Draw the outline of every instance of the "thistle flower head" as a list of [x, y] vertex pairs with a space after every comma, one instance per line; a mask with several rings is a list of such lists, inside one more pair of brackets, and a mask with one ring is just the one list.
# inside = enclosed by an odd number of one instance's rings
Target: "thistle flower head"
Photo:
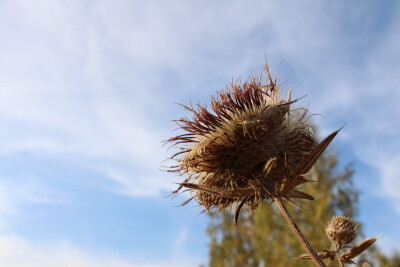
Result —
[[330, 220], [325, 228], [325, 231], [331, 242], [340, 248], [344, 245], [352, 242], [355, 238], [357, 233], [358, 225], [348, 218], [348, 217], [336, 216]]
[[187, 177], [174, 193], [178, 193], [183, 187], [191, 192], [194, 199], [207, 210], [214, 208], [221, 210], [236, 205], [238, 214], [243, 205], [250, 209], [255, 209], [260, 201], [279, 197], [288, 200], [292, 198], [314, 199], [311, 196], [297, 189], [298, 185], [307, 182], [304, 175], [310, 168], [336, 134], [335, 133], [318, 145], [314, 136], [314, 130], [308, 121], [309, 115], [308, 110], [304, 108], [292, 109], [292, 104], [296, 101], [291, 101], [290, 96], [285, 99], [280, 97], [277, 80], [272, 78], [266, 64], [265, 71], [267, 77], [266, 81], [261, 77], [250, 77], [246, 82], [242, 83], [238, 80], [229, 84], [225, 90], [218, 93], [216, 97], [212, 97], [210, 110], [205, 106], [190, 107], [184, 106], [186, 110], [192, 112], [192, 118], [182, 118], [176, 121], [184, 133], [166, 140], [181, 150], [170, 158], [175, 159], [178, 164], [169, 170]]

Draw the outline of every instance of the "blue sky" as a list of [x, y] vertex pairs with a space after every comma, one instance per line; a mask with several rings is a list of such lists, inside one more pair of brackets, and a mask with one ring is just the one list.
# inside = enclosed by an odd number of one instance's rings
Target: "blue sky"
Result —
[[180, 178], [159, 171], [161, 163], [169, 155], [160, 142], [174, 134], [172, 120], [187, 114], [173, 102], [186, 104], [190, 101], [207, 103], [212, 95], [235, 77], [246, 77], [252, 72], [256, 74], [262, 69], [266, 56], [274, 74], [279, 76], [284, 88], [293, 88], [293, 97], [308, 96], [300, 101], [313, 112], [324, 115], [315, 117], [322, 137], [347, 123], [334, 143], [343, 163], [352, 162], [356, 169], [355, 182], [361, 192], [359, 220], [363, 221], [367, 236], [383, 234], [378, 245], [389, 250], [398, 248], [400, 209], [399, 181], [396, 169], [400, 164], [400, 74], [400, 7], [397, 1], [71, 1], [6, 1], [0, 1], [0, 172], [0, 265], [9, 267], [58, 266], [112, 266], [121, 267], [152, 266], [196, 266], [207, 261], [206, 215], [197, 216], [201, 210], [193, 205], [176, 209], [185, 196], [171, 200], [166, 197]]

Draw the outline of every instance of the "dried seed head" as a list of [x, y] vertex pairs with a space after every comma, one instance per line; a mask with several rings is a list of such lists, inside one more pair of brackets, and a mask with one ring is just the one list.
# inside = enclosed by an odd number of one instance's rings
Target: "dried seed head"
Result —
[[337, 245], [340, 249], [343, 245], [351, 243], [355, 238], [358, 226], [358, 224], [355, 224], [353, 221], [346, 217], [338, 216], [334, 216], [328, 223], [325, 229], [327, 235], [333, 244]]
[[188, 177], [174, 193], [178, 193], [183, 188], [191, 191], [195, 200], [207, 210], [214, 208], [222, 209], [237, 205], [237, 214], [244, 204], [251, 209], [255, 209], [260, 201], [271, 198], [280, 197], [284, 199], [295, 198], [314, 199], [309, 195], [296, 189], [298, 185], [307, 182], [304, 175], [337, 133], [332, 134], [329, 139], [318, 145], [314, 136], [314, 130], [308, 122], [309, 114], [307, 108], [292, 110], [291, 106], [295, 101], [280, 98], [277, 80], [272, 78], [266, 64], [265, 71], [268, 79], [250, 77], [244, 84], [239, 81], [230, 83], [225, 91], [219, 92], [216, 97], [211, 99], [211, 110], [198, 104], [196, 108], [183, 106], [193, 114], [192, 118], [182, 118], [176, 121], [184, 133], [166, 140], [181, 150], [170, 158], [176, 160], [178, 164], [169, 170]]

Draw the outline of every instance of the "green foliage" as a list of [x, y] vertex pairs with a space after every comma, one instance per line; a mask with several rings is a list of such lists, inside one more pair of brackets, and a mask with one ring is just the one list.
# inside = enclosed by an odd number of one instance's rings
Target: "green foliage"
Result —
[[[208, 231], [210, 238], [209, 263], [210, 267], [263, 266], [294, 266], [312, 266], [311, 261], [298, 260], [294, 259], [305, 252], [278, 210], [270, 203], [263, 203], [253, 215], [242, 211], [237, 228], [234, 224], [232, 213], [211, 213]], [[353, 187], [352, 180], [353, 171], [350, 167], [340, 168], [338, 164], [337, 155], [331, 152], [321, 157], [311, 171], [308, 178], [319, 182], [308, 183], [301, 188], [306, 192], [315, 197], [315, 201], [302, 200], [294, 202], [297, 207], [287, 204], [289, 210], [301, 229], [316, 251], [330, 248], [330, 244], [324, 232], [324, 226], [333, 215], [342, 215], [352, 217], [356, 214], [356, 208], [358, 194]]]
[[400, 252], [398, 251], [396, 251], [389, 256], [385, 255], [380, 252], [376, 252], [375, 257], [376, 260], [379, 265], [379, 266], [386, 267], [400, 267]]

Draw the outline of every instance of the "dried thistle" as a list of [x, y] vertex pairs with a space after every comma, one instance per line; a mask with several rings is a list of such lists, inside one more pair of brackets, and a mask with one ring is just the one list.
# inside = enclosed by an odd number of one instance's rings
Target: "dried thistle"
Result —
[[379, 237], [375, 237], [377, 238], [369, 238], [364, 240], [352, 247], [346, 252], [341, 255], [340, 260], [345, 263], [348, 263], [355, 264], [351, 259], [355, 258], [371, 246]]
[[211, 111], [204, 106], [197, 105], [198, 108], [183, 106], [193, 114], [192, 119], [184, 118], [176, 121], [180, 128], [186, 133], [170, 138], [167, 142], [179, 147], [180, 151], [171, 157], [179, 163], [169, 170], [188, 177], [184, 181], [174, 193], [178, 193], [183, 188], [190, 190], [195, 200], [207, 210], [216, 208], [220, 210], [236, 206], [238, 216], [240, 209], [244, 206], [251, 210], [255, 209], [262, 200], [279, 198], [287, 201], [293, 198], [312, 199], [314, 198], [296, 187], [308, 181], [304, 176], [337, 133], [336, 131], [319, 145], [314, 137], [314, 130], [310, 124], [308, 119], [310, 115], [307, 109], [303, 108], [292, 110], [291, 105], [298, 100], [291, 101], [290, 96], [286, 99], [280, 98], [277, 80], [272, 78], [266, 64], [265, 71], [268, 77], [265, 83], [262, 78], [251, 77], [244, 83], [237, 81], [230, 84], [225, 91], [219, 92], [216, 98], [211, 98]]
[[[325, 249], [318, 253], [319, 257], [323, 259], [328, 258], [331, 260], [337, 259], [340, 266], [344, 266], [346, 264], [356, 264], [352, 259], [358, 256], [372, 245], [380, 237], [366, 239], [357, 244], [353, 246], [348, 245], [355, 239], [357, 232], [358, 224], [354, 223], [350, 218], [340, 216], [332, 217], [325, 228], [326, 233], [332, 244], [332, 248], [330, 251]], [[303, 254], [296, 259], [310, 259], [310, 256]], [[364, 263], [363, 266], [367, 264], [368, 263]]]
[[314, 263], [319, 266], [324, 266], [303, 235], [284, 206], [282, 201], [289, 201], [293, 198], [313, 200], [312, 196], [298, 189], [299, 185], [308, 182], [305, 176], [312, 166], [336, 135], [337, 131], [328, 136], [325, 140], [318, 144], [314, 135], [314, 130], [309, 121], [310, 114], [306, 108], [291, 109], [291, 105], [298, 100], [291, 100], [290, 95], [285, 99], [280, 97], [277, 79], [271, 77], [267, 63], [264, 70], [267, 76], [266, 82], [262, 77], [251, 77], [242, 84], [239, 79], [229, 84], [225, 91], [221, 91], [211, 101], [211, 111], [205, 106], [182, 106], [193, 114], [192, 118], [182, 118], [176, 121], [184, 133], [166, 140], [181, 150], [170, 158], [177, 161], [177, 165], [170, 168], [170, 171], [187, 177], [173, 194], [179, 193], [181, 189], [189, 190], [192, 194], [192, 198], [182, 204], [186, 205], [193, 198], [207, 211], [213, 208], [220, 210], [236, 206], [235, 222], [237, 222], [240, 210], [244, 207], [252, 211], [264, 200], [274, 201], [303, 245], [312, 256]]
[[341, 248], [345, 245], [351, 243], [355, 238], [357, 233], [358, 225], [353, 222], [350, 218], [341, 216], [335, 216], [330, 220], [325, 228], [325, 232], [331, 241], [336, 247]]

